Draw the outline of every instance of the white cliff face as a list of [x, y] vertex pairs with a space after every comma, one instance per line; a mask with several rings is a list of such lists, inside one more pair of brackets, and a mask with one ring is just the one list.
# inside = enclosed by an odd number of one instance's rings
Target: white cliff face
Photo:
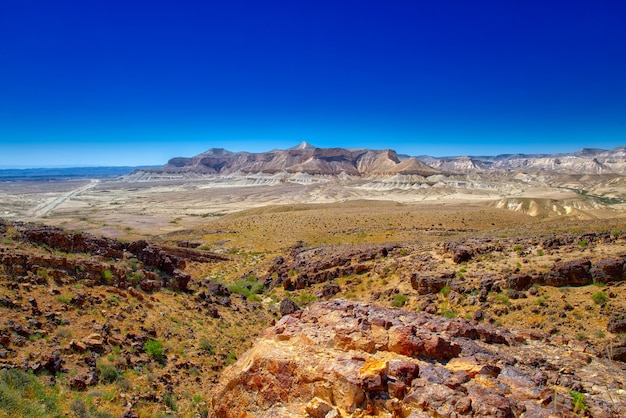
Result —
[[593, 174], [626, 173], [626, 147], [618, 147], [612, 150], [586, 149], [574, 153], [558, 154], [521, 154], [490, 156], [465, 156], [437, 158], [433, 157], [423, 157], [422, 160], [431, 166], [443, 171], [460, 172], [471, 172], [497, 170], [511, 170], [531, 172], [550, 172], [584, 174]]

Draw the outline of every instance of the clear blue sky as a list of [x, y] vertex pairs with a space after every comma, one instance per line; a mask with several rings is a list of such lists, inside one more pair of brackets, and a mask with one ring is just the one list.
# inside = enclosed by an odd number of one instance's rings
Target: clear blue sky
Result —
[[304, 140], [318, 146], [389, 148], [412, 155], [478, 155], [521, 152], [565, 152], [587, 147], [612, 148], [626, 143], [626, 2], [622, 0], [426, 1], [295, 1], [21, 0], [0, 2], [0, 166], [117, 165], [163, 164], [173, 156], [192, 156], [213, 147], [254, 151], [291, 147]]

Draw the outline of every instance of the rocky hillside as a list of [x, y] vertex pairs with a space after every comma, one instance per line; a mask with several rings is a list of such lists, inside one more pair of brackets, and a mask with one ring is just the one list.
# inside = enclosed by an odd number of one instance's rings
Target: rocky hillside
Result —
[[337, 299], [329, 302], [315, 304], [305, 311], [297, 311], [278, 322], [233, 366], [225, 371], [213, 397], [214, 414], [219, 417], [493, 417], [603, 416], [618, 417], [626, 410], [626, 367], [622, 364], [587, 353], [582, 345], [534, 331], [515, 331], [467, 321]]
[[[316, 206], [314, 222], [288, 215], [303, 215], [303, 208], [290, 208], [287, 213], [253, 209], [249, 219], [268, 227], [255, 235], [256, 226], [243, 215], [220, 218], [206, 225], [210, 232], [182, 231], [151, 241], [106, 238], [39, 224], [0, 221], [0, 416], [57, 417], [250, 416], [354, 417], [477, 416], [618, 416], [623, 409], [626, 351], [626, 225], [622, 222], [569, 222], [575, 230], [561, 230], [568, 222], [534, 225], [524, 218], [523, 234], [511, 229], [505, 234], [473, 227], [503, 221], [467, 210], [460, 220], [455, 209], [448, 218], [411, 221], [406, 207], [398, 206], [403, 216], [387, 219], [389, 206], [377, 214], [371, 205], [368, 218], [342, 207], [346, 229], [335, 243], [323, 225], [338, 220], [340, 214]], [[391, 227], [405, 232], [404, 239], [387, 237]], [[374, 220], [380, 221], [385, 234], [376, 239]], [[290, 243], [272, 246], [273, 234]], [[254, 239], [261, 239], [263, 251], [249, 246]], [[359, 242], [346, 240], [346, 236], [362, 237]], [[307, 240], [292, 242], [291, 236]]]
[[296, 147], [285, 150], [275, 150], [261, 153], [239, 152], [231, 152], [224, 149], [214, 148], [192, 158], [173, 158], [161, 169], [144, 170], [148, 173], [159, 174], [193, 174], [200, 175], [213, 174], [226, 175], [236, 173], [241, 174], [262, 173], [271, 174], [283, 172], [288, 173], [303, 173], [317, 175], [338, 175], [343, 173], [354, 176], [369, 175], [386, 175], [401, 174], [432, 175], [440, 172], [414, 158], [408, 158], [401, 161], [395, 151], [389, 150], [375, 150], [363, 149], [351, 150], [340, 148], [317, 148], [306, 143], [302, 143]]
[[497, 170], [507, 170], [529, 172], [565, 173], [590, 174], [626, 173], [626, 147], [618, 147], [611, 150], [593, 149], [583, 149], [575, 153], [552, 154], [510, 154], [494, 156], [470, 156], [444, 157], [440, 158], [425, 156], [419, 158], [428, 165], [443, 171], [464, 173]]

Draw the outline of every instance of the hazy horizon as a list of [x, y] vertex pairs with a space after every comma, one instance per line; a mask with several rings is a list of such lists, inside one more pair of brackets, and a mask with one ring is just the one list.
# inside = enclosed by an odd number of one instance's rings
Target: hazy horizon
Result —
[[142, 1], [127, 2], [31, 1], [1, 3], [0, 9], [0, 168], [163, 165], [172, 157], [191, 157], [214, 147], [255, 152], [289, 148], [304, 140], [318, 147], [393, 149], [402, 154], [434, 156], [563, 153], [588, 148], [610, 149], [626, 144], [626, 5], [620, 2], [585, 4], [555, 1], [512, 4], [493, 0], [474, 4], [460, 1], [375, 3], [351, 1], [305, 3], [233, 1], [163, 3]]

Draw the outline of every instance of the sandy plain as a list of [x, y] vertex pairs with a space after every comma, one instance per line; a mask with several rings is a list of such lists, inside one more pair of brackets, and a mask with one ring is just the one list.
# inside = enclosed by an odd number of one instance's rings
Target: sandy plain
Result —
[[[457, 229], [496, 229], [531, 223], [575, 222], [579, 220], [621, 219], [626, 215], [625, 204], [608, 204], [573, 191], [587, 190], [609, 196], [619, 195], [624, 180], [623, 176], [580, 176], [550, 177], [513, 173], [506, 175], [433, 176], [429, 178], [384, 177], [367, 179], [298, 175], [287, 177], [265, 175], [136, 181], [125, 179], [105, 179], [0, 181], [0, 216], [10, 220], [35, 221], [117, 238], [153, 237], [186, 230], [219, 228], [237, 212], [268, 207], [275, 213], [294, 211], [294, 206], [309, 205], [306, 212], [313, 216], [316, 212], [331, 221], [340, 219], [343, 212], [347, 218], [337, 228], [343, 230], [368, 219], [381, 230], [393, 223], [407, 227]], [[283, 214], [278, 226], [285, 228], [287, 224], [300, 221], [297, 216]], [[412, 221], [401, 217], [408, 213], [412, 214]], [[396, 227], [392, 235], [402, 234]]]

